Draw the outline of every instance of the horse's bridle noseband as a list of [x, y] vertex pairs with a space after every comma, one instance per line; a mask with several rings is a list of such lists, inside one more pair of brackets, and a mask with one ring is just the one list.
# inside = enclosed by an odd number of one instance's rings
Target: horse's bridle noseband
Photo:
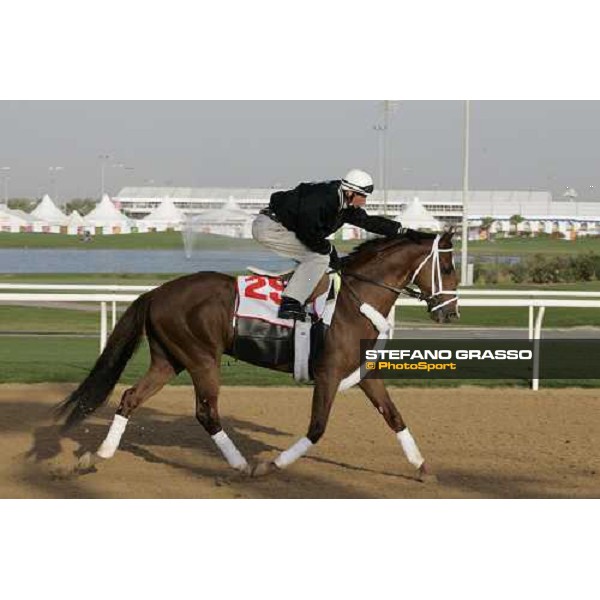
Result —
[[[398, 295], [403, 294], [427, 303], [429, 312], [433, 312], [458, 299], [457, 290], [444, 290], [441, 274], [439, 252], [452, 252], [453, 248], [443, 249], [439, 248], [440, 235], [437, 235], [433, 242], [431, 251], [423, 260], [416, 269], [409, 283], [402, 288], [395, 287], [369, 278], [361, 274], [341, 271], [341, 277], [348, 276], [356, 279], [388, 290]], [[433, 262], [432, 266], [431, 287], [432, 292], [428, 297], [422, 292], [409, 287], [414, 284], [415, 280], [419, 273], [430, 258]], [[451, 298], [434, 306], [431, 305], [435, 297], [443, 294], [452, 294]], [[350, 292], [358, 299], [353, 290], [349, 287]]]
[[[440, 235], [437, 235], [433, 242], [431, 251], [420, 264], [415, 271], [408, 285], [413, 284], [420, 271], [430, 258], [432, 259], [431, 278], [431, 295], [424, 298], [428, 305], [430, 312], [437, 310], [450, 303], [458, 299], [457, 290], [444, 290], [441, 274], [440, 259], [439, 254], [442, 252], [452, 252], [452, 248], [439, 249]], [[435, 297], [444, 294], [446, 295], [451, 294], [451, 298], [432, 307], [430, 303]], [[436, 283], [438, 288], [436, 291]]]

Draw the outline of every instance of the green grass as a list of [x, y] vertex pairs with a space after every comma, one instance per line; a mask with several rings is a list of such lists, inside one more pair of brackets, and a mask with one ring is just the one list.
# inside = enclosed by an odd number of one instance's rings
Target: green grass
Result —
[[[29, 248], [33, 249], [48, 248], [59, 249], [63, 248], [76, 249], [84, 251], [99, 249], [133, 249], [154, 250], [183, 249], [183, 241], [181, 232], [169, 232], [156, 233], [135, 233], [123, 235], [101, 235], [95, 236], [92, 242], [86, 243], [79, 240], [78, 236], [72, 236], [64, 234], [22, 233], [0, 233], [0, 249], [7, 248]], [[196, 237], [193, 249], [220, 250], [240, 250], [261, 249], [255, 241], [208, 234], [201, 234]]]
[[[600, 237], [592, 236], [593, 237], [580, 238], [575, 241], [567, 241], [559, 239], [545, 238], [507, 238], [494, 241], [473, 241], [468, 243], [468, 254], [503, 255], [519, 256], [538, 253], [545, 254], [575, 254], [591, 252], [600, 253]], [[461, 245], [459, 241], [455, 246], [456, 254], [460, 253]]]
[[[451, 323], [437, 326], [447, 328], [474, 327], [527, 327], [529, 320], [529, 312], [527, 307], [519, 308], [508, 307], [500, 308], [469, 307], [461, 309], [461, 316], [459, 320]], [[547, 308], [544, 315], [543, 328], [559, 328], [568, 327], [589, 326], [600, 327], [600, 310], [591, 308], [579, 308], [575, 309], [561, 308]], [[436, 326], [424, 307], [397, 307], [396, 318], [397, 323], [401, 325], [417, 325]]]
[[0, 331], [5, 332], [54, 332], [86, 334], [93, 334], [98, 335], [100, 326], [99, 306], [96, 311], [87, 311], [41, 307], [23, 306], [12, 306], [0, 305]]
[[[0, 306], [0, 331], [7, 332], [74, 333], [98, 335], [100, 325], [99, 308], [89, 311], [70, 309], [27, 306]], [[397, 307], [396, 320], [398, 326], [424, 326], [439, 327], [448, 330], [464, 327], [528, 327], [528, 308], [504, 308], [500, 309], [478, 308], [466, 308], [461, 311], [461, 320], [439, 326], [433, 322], [424, 307]], [[600, 327], [600, 311], [593, 309], [579, 309], [547, 308], [543, 324], [545, 328], [559, 328], [589, 326]], [[126, 305], [120, 304], [118, 310], [123, 311]]]
[[[0, 383], [79, 382], [83, 380], [93, 365], [98, 355], [98, 338], [40, 337], [28, 336], [0, 337]], [[296, 385], [289, 374], [270, 371], [240, 362], [224, 356], [222, 368], [222, 384], [227, 385]], [[133, 383], [141, 377], [149, 364], [148, 346], [144, 343], [128, 365], [121, 379], [122, 383]], [[183, 373], [170, 383], [182, 385], [190, 385], [191, 381], [187, 373]]]
[[4, 283], [55, 284], [72, 284], [137, 285], [157, 285], [178, 277], [183, 274], [172, 273], [164, 274], [165, 273], [148, 274], [108, 273], [94, 274], [82, 273], [78, 274], [74, 273], [55, 273], [47, 274], [25, 273], [21, 274], [17, 273], [0, 273], [0, 284]]
[[600, 280], [594, 280], [592, 281], [584, 281], [568, 283], [551, 283], [545, 284], [523, 283], [518, 284], [511, 282], [501, 282], [491, 285], [492, 284], [480, 283], [476, 284], [469, 289], [519, 290], [562, 291], [600, 291]]
[[[29, 383], [62, 382], [79, 383], [84, 379], [96, 360], [98, 351], [98, 339], [58, 337], [47, 338], [41, 337], [23, 336], [16, 338], [0, 338], [0, 383]], [[222, 362], [221, 381], [223, 385], [282, 386], [307, 387], [294, 382], [290, 374], [280, 373], [260, 368], [237, 361], [229, 357], [224, 357]], [[458, 387], [462, 385], [477, 385], [485, 387], [528, 387], [529, 383], [523, 380], [466, 380], [460, 381], [396, 379], [386, 381], [389, 385], [403, 387]], [[123, 384], [133, 384], [143, 375], [149, 363], [147, 348], [144, 344], [130, 362], [120, 380]], [[562, 380], [549, 380], [542, 382], [542, 387], [600, 387], [600, 381], [596, 380], [566, 381]], [[170, 383], [177, 385], [192, 385], [188, 373], [182, 373]]]

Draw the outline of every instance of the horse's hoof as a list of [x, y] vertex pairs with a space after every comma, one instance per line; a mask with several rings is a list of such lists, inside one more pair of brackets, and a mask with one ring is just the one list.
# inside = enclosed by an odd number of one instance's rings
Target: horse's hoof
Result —
[[93, 465], [93, 456], [91, 452], [87, 452], [80, 456], [77, 465], [77, 470], [85, 470], [91, 468]]
[[438, 483], [438, 477], [433, 473], [429, 471], [428, 467], [424, 464], [418, 469], [418, 478], [420, 482], [430, 484], [434, 484]]
[[260, 462], [255, 465], [251, 473], [252, 477], [259, 477], [267, 475], [279, 470], [275, 463], [271, 461], [266, 462]]
[[248, 464], [246, 463], [245, 465], [236, 469], [237, 471], [243, 475], [250, 476], [252, 475], [253, 471], [252, 467]]
[[94, 468], [97, 464], [103, 460], [97, 454], [89, 452], [85, 452], [79, 459], [75, 470], [78, 472], [84, 472]]

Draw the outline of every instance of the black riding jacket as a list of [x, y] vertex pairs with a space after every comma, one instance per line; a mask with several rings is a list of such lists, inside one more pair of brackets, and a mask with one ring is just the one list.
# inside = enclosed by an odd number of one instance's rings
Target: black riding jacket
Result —
[[302, 183], [292, 190], [275, 192], [271, 195], [269, 208], [286, 229], [294, 232], [299, 240], [316, 253], [327, 254], [331, 251], [331, 244], [326, 238], [337, 230], [346, 222], [373, 233], [389, 236], [396, 234], [400, 226], [398, 222], [379, 216], [370, 216], [363, 208], [346, 206], [340, 188], [341, 180], [335, 180], [319, 183]]

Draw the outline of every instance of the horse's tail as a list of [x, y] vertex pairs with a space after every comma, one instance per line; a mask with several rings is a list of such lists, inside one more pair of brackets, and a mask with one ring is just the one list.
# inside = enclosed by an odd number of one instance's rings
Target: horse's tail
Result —
[[78, 424], [103, 404], [108, 398], [119, 379], [126, 365], [139, 345], [143, 332], [151, 291], [139, 297], [129, 306], [116, 325], [109, 338], [106, 346], [88, 375], [75, 391], [70, 394], [56, 409], [58, 418], [67, 415], [62, 428], [63, 432]]

